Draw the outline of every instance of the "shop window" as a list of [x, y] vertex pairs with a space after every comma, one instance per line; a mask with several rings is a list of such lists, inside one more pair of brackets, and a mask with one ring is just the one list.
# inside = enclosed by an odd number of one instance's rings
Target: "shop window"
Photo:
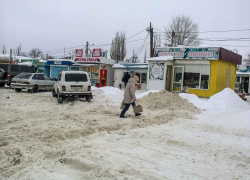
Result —
[[209, 81], [210, 69], [210, 65], [201, 65], [201, 80], [200, 89], [209, 89]]
[[99, 68], [92, 68], [91, 73], [91, 78], [94, 79], [98, 79], [99, 75]]
[[174, 82], [181, 82], [182, 78], [182, 67], [175, 67], [174, 80]]
[[240, 77], [236, 77], [236, 82], [240, 82]]
[[186, 65], [184, 71], [184, 80], [183, 85], [184, 87], [193, 88], [197, 88], [197, 89], [199, 88], [200, 78], [200, 65]]
[[142, 73], [141, 83], [147, 83], [147, 73]]
[[138, 83], [141, 83], [141, 73], [135, 73], [136, 77], [137, 75], [139, 79]]

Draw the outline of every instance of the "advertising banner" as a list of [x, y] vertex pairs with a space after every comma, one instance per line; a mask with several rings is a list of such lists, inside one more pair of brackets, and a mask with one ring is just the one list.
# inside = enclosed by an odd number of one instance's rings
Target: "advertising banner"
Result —
[[80, 62], [100, 62], [100, 59], [98, 58], [91, 57], [88, 57], [84, 58], [75, 58], [76, 63], [77, 61]]
[[107, 52], [109, 51], [105, 50], [97, 49], [93, 49], [93, 51], [91, 51], [91, 56], [94, 57], [106, 57], [107, 59]]
[[76, 49], [75, 52], [75, 57], [83, 57], [83, 49]]
[[93, 57], [101, 57], [101, 49], [93, 49]]
[[176, 59], [207, 59], [218, 60], [219, 58], [219, 47], [215, 47], [197, 48], [189, 48], [184, 47], [182, 48], [161, 48], [155, 49], [155, 53], [156, 57], [163, 56], [173, 56], [175, 60]]
[[149, 80], [164, 80], [164, 75], [165, 63], [153, 63], [149, 64]]

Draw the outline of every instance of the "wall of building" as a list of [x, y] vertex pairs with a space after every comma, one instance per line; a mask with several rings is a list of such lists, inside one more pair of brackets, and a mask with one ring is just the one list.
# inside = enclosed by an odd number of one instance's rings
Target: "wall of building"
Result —
[[[127, 69], [114, 69], [114, 87], [115, 87], [119, 88], [119, 84], [123, 85], [121, 87], [123, 90], [125, 87], [125, 85], [123, 81], [122, 83], [122, 78], [124, 74], [124, 72], [127, 72]], [[136, 73], [148, 73], [148, 70], [146, 69], [141, 69], [137, 68], [139, 69], [130, 69], [131, 72]], [[141, 89], [144, 90], [148, 89], [147, 88], [147, 83], [142, 83], [141, 85]]]
[[112, 65], [107, 65], [107, 86], [114, 86], [114, 81], [113, 83], [114, 79], [114, 68], [113, 70]]
[[115, 88], [119, 88], [119, 84], [122, 84], [122, 88], [125, 88], [124, 83], [123, 81], [122, 83], [122, 79], [124, 71], [125, 70], [127, 69], [114, 69], [114, 82], [115, 80], [114, 85]]
[[233, 63], [220, 60], [216, 63], [218, 63], [217, 76], [216, 86], [215, 93], [217, 93], [221, 91], [226, 87], [226, 83], [227, 69], [230, 69], [231, 74], [230, 78], [230, 82], [229, 87], [230, 88], [233, 90], [235, 89], [236, 71], [236, 65]]
[[209, 86], [209, 90], [193, 89], [188, 89], [188, 91], [190, 94], [194, 94], [200, 97], [210, 97], [215, 94], [223, 90], [226, 86], [227, 69], [231, 69], [230, 70], [231, 73], [229, 86], [233, 91], [235, 87], [236, 71], [236, 65], [233, 63], [221, 60], [212, 60], [210, 61], [211, 65], [210, 75]]
[[57, 78], [59, 73], [59, 71], [64, 70], [68, 70], [69, 67], [65, 65], [66, 66], [60, 66], [56, 65], [56, 66], [51, 65], [50, 68], [50, 78]]

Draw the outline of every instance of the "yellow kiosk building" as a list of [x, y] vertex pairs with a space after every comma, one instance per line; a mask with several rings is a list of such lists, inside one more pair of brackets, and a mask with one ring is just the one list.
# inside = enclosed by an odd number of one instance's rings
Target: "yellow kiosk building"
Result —
[[147, 90], [166, 90], [174, 92], [179, 92], [184, 89], [187, 89], [190, 94], [194, 94], [200, 97], [209, 97], [219, 92], [225, 88], [228, 87], [234, 90], [235, 86], [236, 72], [237, 68], [237, 64], [241, 64], [242, 60], [242, 56], [240, 55], [220, 47], [195, 48], [183, 47], [173, 47], [169, 48], [161, 48], [155, 49], [155, 53], [156, 57], [148, 59], [148, 77]]

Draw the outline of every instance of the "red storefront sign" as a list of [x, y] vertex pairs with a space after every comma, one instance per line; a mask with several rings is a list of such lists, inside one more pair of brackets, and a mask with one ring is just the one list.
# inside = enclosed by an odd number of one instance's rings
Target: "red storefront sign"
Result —
[[100, 59], [98, 58], [75, 58], [75, 61], [82, 62], [100, 62]]
[[75, 52], [75, 57], [83, 57], [83, 49], [76, 49]]
[[93, 49], [93, 57], [101, 57], [101, 49]]

